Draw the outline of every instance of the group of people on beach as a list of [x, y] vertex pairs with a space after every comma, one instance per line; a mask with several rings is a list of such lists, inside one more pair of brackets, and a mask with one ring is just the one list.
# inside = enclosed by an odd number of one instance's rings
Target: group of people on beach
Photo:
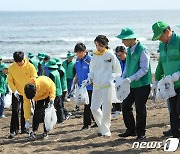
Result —
[[[2, 62], [2, 57], [0, 57], [0, 118], [5, 117], [3, 113], [4, 98], [11, 88], [12, 94], [12, 111], [10, 127], [10, 132], [9, 139], [13, 138], [19, 133], [19, 110], [21, 107], [21, 133], [29, 133], [29, 139], [34, 140], [40, 123], [44, 122], [45, 109], [54, 105], [57, 115], [57, 122], [61, 123], [72, 115], [64, 106], [64, 100], [68, 101], [73, 96], [72, 92], [77, 84], [80, 87], [86, 87], [89, 98], [89, 104], [84, 106], [83, 126], [81, 130], [89, 129], [90, 127], [98, 127], [98, 136], [107, 137], [111, 137], [110, 125], [111, 127], [111, 117], [112, 103], [117, 103], [114, 105], [116, 113], [112, 117], [117, 117], [122, 112], [124, 123], [126, 127], [126, 131], [118, 135], [121, 137], [136, 136], [137, 141], [146, 139], [146, 116], [147, 118], [146, 103], [151, 91], [154, 97], [157, 91], [158, 83], [162, 78], [168, 78], [173, 84], [176, 95], [167, 99], [170, 106], [170, 123], [172, 136], [176, 138], [180, 138], [180, 36], [173, 31], [168, 24], [162, 21], [158, 21], [152, 25], [153, 36], [152, 39], [154, 41], [159, 40], [160, 42], [158, 51], [160, 55], [155, 74], [155, 80], [152, 85], [152, 79], [150, 59], [150, 55], [148, 49], [138, 40], [138, 36], [131, 27], [123, 28], [117, 38], [121, 39], [125, 46], [117, 46], [115, 53], [108, 47], [109, 39], [104, 35], [99, 35], [95, 38], [94, 42], [96, 49], [92, 56], [87, 52], [85, 44], [81, 43], [77, 43], [74, 48], [74, 53], [68, 52], [67, 59], [63, 62], [57, 58], [53, 58], [43, 53], [38, 53], [39, 63], [33, 53], [28, 54], [28, 59], [26, 59], [22, 51], [14, 52], [13, 56], [14, 62], [8, 67]], [[116, 81], [117, 77], [123, 78], [122, 83], [130, 84], [129, 95], [121, 102], [112, 102], [113, 96], [112, 91], [113, 85]], [[48, 131], [44, 125], [43, 139], [48, 137]], [[32, 130], [30, 133], [31, 110], [33, 107]], [[136, 120], [133, 115], [133, 110], [132, 106], [135, 102]], [[72, 60], [76, 53], [77, 58], [75, 62]], [[79, 106], [76, 106], [75, 110], [79, 111]], [[94, 121], [94, 125], [92, 126], [92, 121]]]

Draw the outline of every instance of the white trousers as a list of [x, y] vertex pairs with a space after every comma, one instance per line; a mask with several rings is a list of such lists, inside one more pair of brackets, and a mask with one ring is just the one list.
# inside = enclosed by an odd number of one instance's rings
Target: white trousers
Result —
[[[94, 118], [97, 124], [99, 129], [99, 133], [103, 134], [101, 135], [111, 136], [110, 128], [111, 122], [111, 108], [112, 104], [111, 97], [112, 93], [111, 91], [111, 87], [103, 89], [98, 89], [94, 88], [93, 91], [92, 95], [91, 110]], [[102, 104], [102, 108], [101, 110], [101, 106]]]

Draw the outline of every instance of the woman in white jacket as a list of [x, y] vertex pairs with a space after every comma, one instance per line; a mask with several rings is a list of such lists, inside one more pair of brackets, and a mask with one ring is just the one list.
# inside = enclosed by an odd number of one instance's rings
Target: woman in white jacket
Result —
[[91, 110], [95, 120], [99, 128], [99, 132], [98, 135], [103, 136], [111, 136], [110, 127], [111, 122], [111, 118], [112, 94], [112, 84], [114, 80], [113, 75], [116, 74], [121, 75], [121, 68], [118, 60], [113, 51], [107, 50], [109, 49], [108, 44], [109, 41], [106, 36], [102, 35], [98, 35], [94, 41], [97, 50], [93, 53], [93, 56], [90, 65], [89, 81], [93, 82], [93, 90], [92, 99]]

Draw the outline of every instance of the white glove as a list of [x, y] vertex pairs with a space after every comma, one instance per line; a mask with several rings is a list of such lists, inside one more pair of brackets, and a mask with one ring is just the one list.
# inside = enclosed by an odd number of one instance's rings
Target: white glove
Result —
[[28, 120], [27, 122], [26, 120], [25, 125], [26, 130], [29, 130], [30, 126], [30, 122]]
[[87, 79], [82, 81], [82, 86], [83, 88], [91, 84], [92, 83], [90, 78]]
[[180, 75], [180, 71], [173, 73], [171, 77], [171, 75], [166, 76], [165, 78], [169, 78], [172, 82], [175, 82], [179, 80]]
[[156, 96], [157, 89], [158, 83], [158, 81], [154, 81], [154, 82], [151, 88], [150, 97], [151, 100], [155, 100]]
[[128, 82], [131, 83], [131, 82], [130, 78], [126, 78], [122, 81], [124, 82]]
[[75, 89], [75, 84], [73, 83], [71, 87], [71, 89], [67, 97], [69, 98], [73, 97], [73, 93]]
[[19, 100], [20, 98], [19, 97], [19, 93], [16, 89], [14, 92], [14, 96]]
[[49, 104], [48, 102], [48, 106], [49, 108], [53, 106], [54, 105], [54, 101], [53, 100], [50, 100]]
[[1, 94], [0, 92], [0, 96], [1, 98]]

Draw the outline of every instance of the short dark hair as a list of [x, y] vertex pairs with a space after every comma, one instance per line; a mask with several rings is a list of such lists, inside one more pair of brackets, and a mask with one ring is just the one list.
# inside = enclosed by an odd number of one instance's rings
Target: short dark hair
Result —
[[75, 53], [79, 51], [85, 51], [86, 50], [86, 46], [82, 43], [77, 43], [75, 46], [74, 51]]
[[34, 84], [30, 83], [28, 84], [26, 84], [24, 90], [25, 94], [28, 99], [33, 99], [35, 97], [36, 93], [36, 86]]
[[97, 42], [100, 44], [98, 45], [105, 46], [106, 49], [109, 49], [108, 44], [109, 40], [108, 39], [105, 35], [99, 35], [95, 38], [94, 43]]
[[50, 60], [50, 56], [46, 55], [44, 59], [45, 61], [49, 61]]
[[126, 48], [123, 46], [117, 46], [115, 50], [116, 53], [121, 52], [126, 52]]
[[14, 51], [13, 57], [15, 62], [21, 62], [24, 58], [24, 52], [20, 51], [16, 51], [15, 53]]

